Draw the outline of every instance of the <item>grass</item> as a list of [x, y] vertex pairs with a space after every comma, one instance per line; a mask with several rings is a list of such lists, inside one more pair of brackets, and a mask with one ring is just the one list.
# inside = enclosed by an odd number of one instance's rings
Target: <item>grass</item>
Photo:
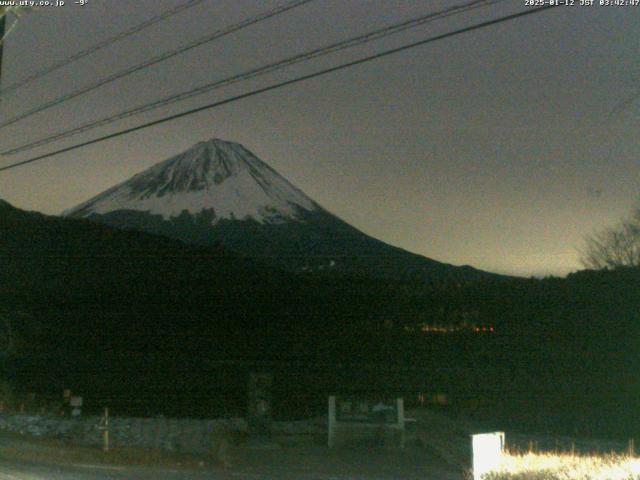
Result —
[[640, 459], [624, 455], [611, 454], [603, 455], [579, 455], [568, 453], [519, 453], [507, 452], [503, 457], [499, 468], [482, 478], [488, 480], [640, 480]]

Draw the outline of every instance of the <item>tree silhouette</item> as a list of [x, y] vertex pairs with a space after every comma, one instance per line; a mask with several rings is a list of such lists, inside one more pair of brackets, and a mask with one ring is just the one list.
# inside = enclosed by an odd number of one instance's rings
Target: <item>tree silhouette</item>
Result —
[[606, 269], [614, 269], [624, 267], [640, 267], [640, 204], [633, 211], [631, 215], [617, 226], [607, 228], [586, 237], [585, 242], [585, 247], [581, 252], [581, 263], [587, 268], [599, 270]]

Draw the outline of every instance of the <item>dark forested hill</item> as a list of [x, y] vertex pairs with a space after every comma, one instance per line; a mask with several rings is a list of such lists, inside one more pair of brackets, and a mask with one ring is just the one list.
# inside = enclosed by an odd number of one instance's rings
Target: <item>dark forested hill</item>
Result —
[[137, 398], [158, 391], [187, 394], [194, 386], [220, 390], [225, 382], [238, 383], [234, 388], [243, 390], [245, 381], [238, 369], [270, 365], [298, 364], [314, 367], [345, 363], [375, 364], [369, 376], [377, 377], [376, 365], [398, 363], [403, 354], [403, 344], [386, 339], [396, 328], [424, 314], [412, 308], [414, 292], [376, 280], [303, 276], [267, 268], [220, 248], [198, 247], [140, 232], [124, 231], [80, 219], [64, 219], [18, 210], [5, 203], [0, 206], [0, 301], [5, 311], [22, 313], [14, 328], [21, 347], [8, 374], [29, 389], [58, 389], [71, 382], [86, 390], [136, 391]]
[[484, 403], [483, 415], [494, 418], [498, 427], [625, 435], [640, 425], [633, 413], [640, 407], [640, 350], [637, 340], [640, 330], [640, 269], [577, 273], [566, 278], [530, 279], [495, 278], [479, 282], [431, 284], [334, 277], [330, 275], [298, 275], [268, 268], [220, 248], [200, 248], [144, 233], [118, 230], [83, 220], [64, 219], [21, 211], [0, 202], [0, 316], [3, 320], [0, 346], [6, 344], [6, 318], [11, 322], [14, 351], [3, 359], [4, 375], [24, 390], [60, 392], [66, 386], [83, 393], [96, 408], [106, 402], [120, 412], [144, 415], [155, 413], [211, 416], [227, 412], [242, 413], [245, 403], [246, 375], [250, 370], [267, 369], [276, 375], [278, 411], [304, 413], [311, 404], [322, 410], [327, 392], [383, 391], [404, 394], [409, 402], [420, 392], [447, 392], [454, 408]]

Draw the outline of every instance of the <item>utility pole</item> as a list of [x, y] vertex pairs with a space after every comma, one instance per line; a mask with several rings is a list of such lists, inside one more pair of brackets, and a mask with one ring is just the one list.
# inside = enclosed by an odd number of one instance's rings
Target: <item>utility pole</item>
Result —
[[3, 48], [3, 38], [5, 34], [6, 16], [6, 14], [3, 10], [0, 14], [2, 14], [2, 17], [0, 17], [0, 83], [1, 85], [2, 77], [2, 70]]

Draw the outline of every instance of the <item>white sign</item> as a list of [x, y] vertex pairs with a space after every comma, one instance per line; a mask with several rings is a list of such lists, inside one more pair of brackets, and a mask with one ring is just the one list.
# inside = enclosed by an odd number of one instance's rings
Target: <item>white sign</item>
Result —
[[504, 450], [505, 438], [504, 432], [489, 433], [472, 435], [472, 454], [473, 476], [474, 480], [482, 480], [482, 476], [494, 470], [499, 467]]

